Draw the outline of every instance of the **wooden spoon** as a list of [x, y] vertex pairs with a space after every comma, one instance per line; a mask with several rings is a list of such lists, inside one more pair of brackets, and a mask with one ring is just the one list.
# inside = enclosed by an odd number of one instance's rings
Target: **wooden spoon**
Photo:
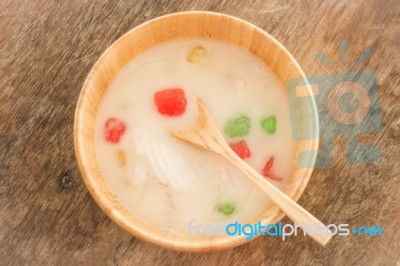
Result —
[[[303, 208], [290, 198], [274, 186], [233, 152], [229, 146], [225, 141], [210, 113], [201, 100], [197, 98], [198, 109], [199, 113], [197, 121], [193, 127], [178, 131], [171, 131], [170, 133], [177, 138], [218, 154], [225, 158], [240, 170], [274, 201], [286, 215], [292, 219], [296, 223], [306, 226], [313, 225], [306, 230], [312, 238], [321, 245], [325, 245], [331, 238], [329, 229], [310, 213]], [[320, 230], [316, 230], [317, 226]]]

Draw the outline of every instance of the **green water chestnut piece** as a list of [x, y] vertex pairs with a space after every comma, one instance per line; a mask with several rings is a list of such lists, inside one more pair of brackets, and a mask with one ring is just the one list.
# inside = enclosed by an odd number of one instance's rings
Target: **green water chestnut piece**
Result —
[[219, 204], [217, 207], [218, 211], [226, 215], [230, 215], [231, 214], [235, 211], [235, 207], [236, 207], [234, 203], [222, 203], [224, 204]]
[[276, 130], [276, 123], [277, 125], [276, 117], [274, 116], [270, 116], [263, 118], [261, 122], [261, 125], [264, 131], [269, 134], [274, 134]]
[[246, 116], [239, 116], [228, 121], [227, 125], [226, 126], [225, 131], [228, 136], [232, 138], [237, 137], [242, 137], [248, 134], [248, 133], [250, 129], [250, 118]]

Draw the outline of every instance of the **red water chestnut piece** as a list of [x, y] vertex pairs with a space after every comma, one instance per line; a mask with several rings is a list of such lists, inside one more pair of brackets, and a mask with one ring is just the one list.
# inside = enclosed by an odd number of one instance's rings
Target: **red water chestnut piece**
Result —
[[105, 137], [106, 141], [113, 143], [117, 143], [119, 142], [121, 137], [124, 133], [126, 129], [126, 127], [125, 123], [116, 118], [112, 117], [112, 118], [107, 119], [105, 125]]
[[282, 181], [282, 178], [277, 176], [273, 173], [272, 174], [272, 170], [274, 159], [274, 157], [270, 157], [266, 163], [262, 172], [263, 175], [269, 179], [277, 181]]
[[186, 109], [187, 101], [184, 90], [180, 88], [171, 88], [167, 89], [161, 90], [155, 93], [154, 98], [155, 103], [157, 107], [159, 113], [166, 116], [178, 116], [184, 113]]
[[245, 141], [241, 141], [236, 143], [230, 144], [231, 149], [241, 158], [244, 159], [250, 157], [251, 153], [246, 142]]

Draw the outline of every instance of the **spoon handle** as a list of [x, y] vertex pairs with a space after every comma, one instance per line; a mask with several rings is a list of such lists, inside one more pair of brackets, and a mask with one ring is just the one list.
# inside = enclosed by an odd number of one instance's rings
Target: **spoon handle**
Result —
[[324, 245], [331, 239], [330, 230], [320, 221], [310, 213], [299, 205], [280, 190], [274, 186], [267, 180], [234, 153], [229, 148], [222, 144], [224, 152], [220, 154], [228, 160], [251, 179], [259, 188], [267, 194], [274, 203], [278, 205], [283, 212], [296, 223], [307, 227], [307, 232], [318, 244]]
[[200, 99], [197, 99], [199, 110], [198, 120], [194, 126], [188, 129], [179, 131], [171, 131], [171, 134], [177, 138], [202, 148], [218, 154], [225, 158], [245, 174], [256, 185], [269, 196], [272, 201], [296, 223], [306, 227], [307, 233], [317, 242], [323, 246], [332, 238], [330, 230], [311, 214], [274, 186], [233, 152], [224, 139], [210, 113]]

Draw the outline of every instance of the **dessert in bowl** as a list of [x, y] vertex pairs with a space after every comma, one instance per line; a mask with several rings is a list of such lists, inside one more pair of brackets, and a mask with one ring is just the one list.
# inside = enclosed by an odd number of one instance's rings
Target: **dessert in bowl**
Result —
[[[214, 154], [194, 147], [175, 138], [169, 134], [171, 129], [187, 127], [194, 123], [198, 114], [194, 99], [199, 98], [207, 105], [226, 141], [238, 155], [267, 179], [295, 200], [299, 198], [305, 187], [312, 172], [312, 168], [300, 168], [298, 164], [300, 153], [305, 150], [316, 150], [317, 144], [316, 140], [303, 141], [295, 140], [292, 135], [289, 107], [285, 83], [291, 77], [304, 77], [302, 70], [286, 49], [270, 36], [251, 24], [229, 16], [207, 12], [184, 12], [158, 18], [135, 28], [116, 41], [101, 57], [91, 71], [82, 89], [76, 112], [75, 123], [75, 147], [80, 168], [86, 185], [98, 204], [113, 221], [135, 236], [164, 247], [177, 250], [199, 252], [233, 247], [245, 242], [247, 237], [212, 234], [199, 230], [198, 225], [238, 223], [275, 223], [284, 216], [269, 198], [228, 162]], [[317, 119], [314, 101], [310, 100], [296, 107], [302, 109], [303, 116], [295, 116], [298, 121], [317, 131]], [[316, 158], [308, 157], [308, 165], [312, 165]]]

